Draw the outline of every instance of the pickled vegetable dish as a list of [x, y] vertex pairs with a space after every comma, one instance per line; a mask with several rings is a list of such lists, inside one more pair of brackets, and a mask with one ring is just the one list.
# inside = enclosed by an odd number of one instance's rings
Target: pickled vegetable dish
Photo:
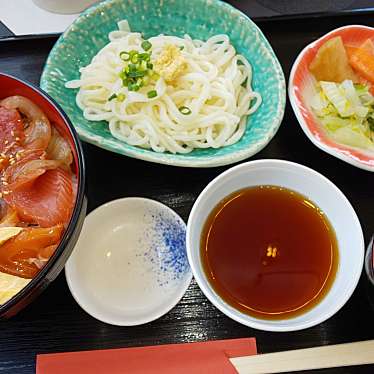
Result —
[[310, 103], [313, 110], [330, 136], [336, 141], [345, 145], [374, 152], [374, 46], [373, 39], [368, 39], [359, 45], [351, 45], [343, 43], [343, 39], [338, 35], [324, 43], [318, 50], [316, 55], [309, 65], [309, 69], [317, 81], [317, 92]]

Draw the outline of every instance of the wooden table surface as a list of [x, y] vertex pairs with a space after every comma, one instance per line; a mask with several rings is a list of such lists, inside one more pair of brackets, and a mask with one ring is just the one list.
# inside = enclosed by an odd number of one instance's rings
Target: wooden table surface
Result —
[[[369, 290], [363, 276], [352, 298], [336, 315], [320, 325], [303, 331], [288, 333], [274, 333], [258, 331], [238, 324], [222, 314], [206, 299], [194, 281], [179, 304], [165, 316], [154, 322], [139, 327], [115, 327], [97, 321], [84, 312], [73, 299], [66, 284], [64, 272], [57, 279], [34, 303], [10, 320], [0, 322], [0, 373], [26, 374], [35, 372], [35, 358], [37, 353], [58, 352], [199, 341], [256, 336], [259, 352], [269, 352], [370, 339], [374, 339], [374, 309], [370, 306], [368, 295]], [[110, 200], [127, 196], [140, 196], [156, 199], [175, 209], [186, 221], [195, 199], [208, 182], [228, 167], [208, 169], [185, 169], [148, 163], [111, 153], [84, 143], [84, 148], [87, 165], [87, 191], [90, 210]], [[271, 158], [285, 159], [301, 163], [318, 171], [334, 182], [350, 200], [358, 215], [363, 227], [366, 243], [374, 230], [374, 175], [349, 165], [320, 151], [305, 137], [288, 102], [285, 117], [278, 133], [268, 146], [252, 159]], [[275, 50], [287, 78], [292, 64], [298, 53], [304, 46], [333, 28], [348, 24], [361, 24], [374, 26], [374, 16], [367, 16], [320, 18], [284, 22], [275, 21], [259, 24]], [[7, 42], [0, 42], [0, 70], [38, 85], [44, 62], [56, 39]], [[324, 370], [320, 373], [374, 373], [374, 364], [366, 367]]]

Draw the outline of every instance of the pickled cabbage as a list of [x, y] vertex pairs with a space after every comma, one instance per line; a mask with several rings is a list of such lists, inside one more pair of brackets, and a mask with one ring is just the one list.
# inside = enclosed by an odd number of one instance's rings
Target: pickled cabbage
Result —
[[338, 142], [349, 146], [367, 149], [374, 150], [374, 97], [370, 94], [368, 86], [361, 84], [355, 84], [350, 80], [346, 80], [340, 83], [321, 81], [318, 84], [318, 93], [312, 98], [311, 105], [312, 109], [332, 138]]

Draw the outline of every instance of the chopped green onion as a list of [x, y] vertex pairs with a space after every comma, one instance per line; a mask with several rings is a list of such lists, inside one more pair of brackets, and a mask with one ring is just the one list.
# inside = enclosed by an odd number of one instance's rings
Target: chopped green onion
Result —
[[144, 83], [143, 82], [143, 78], [139, 78], [136, 80], [136, 84], [140, 87], [138, 88], [143, 87]]
[[179, 49], [182, 50], [184, 49], [184, 46], [180, 46]]
[[138, 70], [134, 72], [129, 72], [127, 77], [134, 78], [144, 77], [146, 73], [147, 72]]
[[138, 91], [140, 89], [140, 85], [136, 83], [129, 83], [128, 88], [129, 91]]
[[245, 64], [240, 60], [237, 60], [237, 65], [240, 66]]
[[151, 99], [152, 98], [156, 97], [157, 96], [157, 92], [156, 90], [152, 90], [147, 93], [147, 97]]
[[138, 56], [140, 60], [142, 60], [148, 62], [150, 59], [150, 54], [148, 53], [140, 53]]
[[142, 71], [146, 71], [147, 69], [147, 62], [143, 60], [143, 62], [142, 60], [140, 64], [140, 68]]
[[117, 95], [117, 99], [119, 102], [123, 102], [125, 100], [126, 96], [122, 93], [121, 93]]
[[248, 76], [241, 84], [242, 87], [246, 88], [248, 79]]
[[112, 94], [108, 99], [108, 101], [110, 101], [116, 98], [117, 98], [117, 94]]
[[141, 43], [141, 47], [146, 51], [149, 51], [147, 50], [151, 49], [152, 45], [149, 41], [146, 40]]
[[[151, 79], [158, 79], [159, 75], [153, 71], [153, 64], [150, 62], [151, 58], [151, 51], [147, 52], [140, 53], [135, 50], [128, 51], [130, 52], [125, 51], [121, 52], [120, 55], [121, 59], [128, 62], [123, 69], [119, 74], [120, 79], [121, 78], [123, 86], [127, 87], [129, 91], [138, 91], [142, 87], [149, 84]], [[142, 48], [146, 51], [150, 49], [152, 45], [149, 41], [145, 40], [142, 44]], [[125, 98], [124, 94], [123, 96], [116, 96], [119, 101], [123, 101]]]
[[151, 76], [152, 79], [157, 80], [161, 77], [160, 76], [158, 73], [154, 72], [153, 73]]
[[181, 106], [180, 108], [179, 106], [179, 111], [184, 115], [188, 115], [192, 113], [192, 112], [189, 108], [185, 106]]
[[132, 54], [130, 61], [134, 64], [138, 63], [139, 60], [138, 55], [139, 54], [134, 54], [133, 56]]
[[121, 51], [119, 55], [122, 60], [125, 61], [129, 61], [130, 57], [129, 53], [125, 51]]

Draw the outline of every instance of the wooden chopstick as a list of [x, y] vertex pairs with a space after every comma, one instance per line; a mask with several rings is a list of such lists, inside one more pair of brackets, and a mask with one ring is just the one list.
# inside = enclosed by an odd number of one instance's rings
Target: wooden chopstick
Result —
[[258, 374], [277, 373], [306, 370], [359, 365], [374, 364], [374, 340], [326, 346], [280, 352], [239, 357], [229, 359], [235, 367], [239, 374]]

